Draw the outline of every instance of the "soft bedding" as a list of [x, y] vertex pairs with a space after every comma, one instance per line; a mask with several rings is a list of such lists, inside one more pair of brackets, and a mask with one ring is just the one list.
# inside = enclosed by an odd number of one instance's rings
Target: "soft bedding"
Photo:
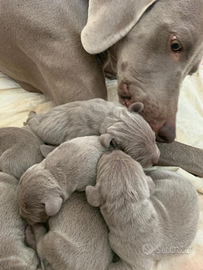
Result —
[[[192, 76], [187, 76], [182, 85], [180, 95], [177, 118], [177, 136], [176, 140], [183, 143], [198, 147], [203, 149], [203, 68], [200, 68], [200, 70]], [[0, 71], [0, 127], [6, 127], [10, 126], [21, 127], [26, 120], [29, 112], [34, 110], [38, 113], [47, 111], [55, 105], [42, 94], [25, 92], [19, 85], [2, 73]], [[188, 254], [186, 254], [157, 262], [153, 269], [158, 270], [203, 270], [203, 179], [196, 177], [177, 167], [158, 167], [158, 169], [171, 170], [176, 171], [189, 179], [198, 191], [200, 204], [200, 221], [196, 237], [191, 246], [188, 250]], [[109, 100], [117, 102], [116, 87], [116, 81], [107, 81], [108, 88]]]

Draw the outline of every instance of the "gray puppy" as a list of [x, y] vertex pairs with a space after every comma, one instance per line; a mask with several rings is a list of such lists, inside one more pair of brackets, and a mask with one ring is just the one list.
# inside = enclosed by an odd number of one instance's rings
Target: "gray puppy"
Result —
[[18, 208], [16, 195], [16, 191], [18, 182], [17, 179], [10, 175], [4, 173], [0, 173], [0, 236], [0, 269], [11, 270], [34, 270], [38, 269], [39, 261], [36, 252], [30, 248], [25, 245], [24, 240], [24, 233], [25, 223], [20, 217], [18, 213]]
[[7, 173], [14, 176], [19, 179], [24, 172], [30, 167], [35, 164], [39, 163], [44, 159], [40, 151], [40, 147], [43, 143], [37, 136], [30, 131], [29, 127], [19, 128], [13, 127], [0, 128], [0, 171]]
[[39, 256], [44, 265], [44, 269], [67, 270], [67, 269], [76, 270], [108, 270], [109, 266], [112, 261], [112, 254], [108, 240], [108, 229], [100, 213], [99, 209], [94, 208], [89, 205], [86, 200], [85, 194], [75, 192], [66, 203], [64, 203], [59, 213], [48, 220], [49, 227], [49, 231], [46, 235], [46, 229], [41, 225], [37, 224], [33, 226], [34, 238], [29, 227], [27, 229], [25, 233], [27, 242], [34, 248], [36, 248]]
[[[86, 189], [87, 200], [93, 206], [100, 206], [101, 212], [110, 230], [109, 237], [111, 248], [120, 256], [120, 261], [110, 266], [110, 270], [149, 270], [153, 265], [154, 260], [160, 260], [164, 255], [185, 252], [195, 237], [199, 218], [199, 209], [197, 193], [191, 183], [186, 179], [178, 174], [164, 171], [154, 171], [149, 173], [150, 176], [146, 176], [140, 164], [124, 153], [117, 150], [112, 153], [103, 155], [98, 164], [98, 175], [96, 187], [88, 186]], [[152, 180], [153, 177], [155, 184]]]
[[[94, 185], [96, 180], [96, 166], [101, 156], [110, 146], [110, 140], [106, 149], [100, 142], [98, 136], [87, 136], [76, 138], [62, 144], [51, 153], [47, 157], [42, 163], [33, 166], [24, 173], [20, 180], [18, 188], [18, 196], [21, 216], [27, 220], [31, 224], [46, 221], [49, 216], [53, 216], [60, 210], [62, 203], [69, 198], [74, 191], [84, 191], [87, 185]], [[145, 164], [152, 165], [152, 156], [158, 157], [155, 142], [146, 149], [142, 149], [143, 144], [139, 149], [139, 144], [137, 145], [138, 151], [134, 157], [142, 161], [143, 159], [143, 165]], [[49, 146], [43, 146], [42, 151], [48, 154], [49, 150]]]
[[[37, 116], [35, 113], [31, 113], [27, 121], [27, 123], [36, 134], [46, 143], [54, 145], [58, 145], [68, 140], [78, 137], [93, 135], [99, 135], [103, 134], [101, 141], [108, 148], [109, 143], [113, 138], [117, 145], [126, 152], [136, 159], [139, 151], [140, 156], [149, 156], [152, 154], [146, 151], [150, 151], [154, 154], [151, 157], [152, 163], [156, 163], [158, 161], [159, 151], [155, 143], [155, 134], [151, 129], [148, 123], [137, 112], [141, 112], [143, 108], [143, 103], [135, 103], [131, 105], [129, 109], [123, 107], [115, 106], [113, 103], [105, 101], [101, 99], [95, 99], [87, 101], [80, 101], [58, 106], [46, 113]], [[147, 164], [143, 164], [145, 160], [137, 160], [142, 163], [142, 166], [150, 166]], [[145, 151], [145, 155], [141, 154]]]
[[[39, 164], [33, 166], [26, 171], [21, 178], [18, 187], [18, 199], [20, 207], [20, 215], [31, 224], [46, 221], [47, 218], [56, 214], [60, 209], [63, 202], [68, 199], [75, 190], [84, 191], [86, 186], [89, 184], [94, 184], [96, 180], [96, 168], [98, 160], [107, 149], [101, 145], [97, 136], [84, 137], [76, 138], [70, 141], [63, 143], [52, 152]], [[44, 146], [43, 152], [48, 154], [49, 148]]]

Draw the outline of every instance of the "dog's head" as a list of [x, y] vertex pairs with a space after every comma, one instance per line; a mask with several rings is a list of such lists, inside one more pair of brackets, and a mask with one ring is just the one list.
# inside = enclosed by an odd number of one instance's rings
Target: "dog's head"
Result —
[[98, 207], [104, 204], [110, 207], [112, 206], [116, 206], [116, 204], [125, 204], [125, 202], [138, 202], [147, 198], [150, 197], [150, 192], [146, 176], [140, 164], [131, 158], [130, 156], [119, 150], [114, 150], [116, 151], [104, 153], [98, 164], [97, 175], [97, 182], [95, 187], [91, 186], [86, 187], [86, 193], [88, 202], [93, 206]]
[[59, 186], [56, 181], [52, 175], [48, 170], [44, 170], [38, 167], [38, 165], [34, 165], [24, 173], [20, 180], [17, 191], [17, 195], [19, 206], [19, 212], [21, 217], [26, 220], [31, 225], [36, 223], [45, 222], [49, 216], [53, 216], [60, 210], [63, 200], [63, 196]]
[[116, 143], [118, 147], [128, 154], [134, 159], [138, 161], [144, 168], [150, 167], [153, 164], [157, 163], [160, 155], [160, 153], [156, 144], [155, 139], [156, 139], [155, 134], [152, 130], [149, 125], [144, 119], [143, 117], [138, 114], [143, 108], [143, 105], [140, 103], [136, 103], [131, 105], [129, 109], [122, 109], [120, 116], [120, 120], [108, 128], [106, 134], [101, 135], [100, 142], [107, 148], [112, 141]]
[[186, 76], [196, 71], [201, 60], [203, 48], [203, 30], [202, 32], [203, 18], [202, 14], [203, 6], [203, 0], [192, 1], [186, 0], [156, 0], [130, 0], [126, 1], [120, 0], [104, 1], [94, 0], [89, 0], [88, 20], [86, 25], [83, 30], [81, 35], [82, 43], [87, 52], [94, 54], [109, 50], [110, 59], [112, 58], [116, 64], [115, 70], [117, 71], [118, 85], [118, 93], [120, 102], [128, 107], [133, 103], [139, 101], [144, 103], [145, 107], [142, 113], [143, 117], [148, 121], [160, 140], [168, 142], [172, 142], [175, 138], [175, 128], [176, 116], [180, 85]]

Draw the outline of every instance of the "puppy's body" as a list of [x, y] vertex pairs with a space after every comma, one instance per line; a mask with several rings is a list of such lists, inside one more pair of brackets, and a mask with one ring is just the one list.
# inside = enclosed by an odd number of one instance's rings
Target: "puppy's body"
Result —
[[[27, 121], [27, 123], [34, 132], [45, 142], [54, 145], [60, 144], [67, 140], [68, 140], [78, 137], [94, 135], [103, 135], [102, 144], [108, 145], [109, 138], [114, 140], [120, 149], [122, 149], [145, 166], [146, 167], [158, 161], [159, 151], [155, 143], [155, 135], [146, 121], [137, 112], [141, 112], [143, 108], [142, 103], [135, 103], [128, 109], [123, 107], [115, 106], [113, 103], [105, 101], [101, 99], [95, 99], [87, 101], [81, 101], [70, 103], [56, 107], [44, 114], [39, 115], [31, 114]], [[140, 158], [144, 152], [145, 157], [151, 157], [150, 163]]]
[[39, 164], [33, 166], [21, 177], [18, 188], [18, 197], [20, 205], [20, 210], [21, 216], [28, 220], [31, 223], [43, 222], [50, 216], [56, 214], [59, 210], [63, 201], [67, 200], [72, 193], [76, 190], [80, 191], [85, 190], [85, 187], [89, 184], [94, 184], [96, 180], [96, 169], [97, 163], [100, 157], [107, 149], [101, 145], [97, 136], [90, 136], [88, 137], [80, 137], [64, 143], [59, 146], [51, 153]]
[[[98, 177], [96, 187], [87, 187], [86, 192], [89, 203], [95, 206], [100, 206], [101, 211], [110, 230], [109, 237], [111, 248], [118, 254], [121, 259], [118, 263], [112, 264], [110, 268], [112, 270], [130, 269], [141, 270], [149, 270], [153, 265], [153, 261], [161, 259], [164, 256], [183, 252], [188, 248], [195, 236], [199, 217], [199, 210], [197, 193], [191, 183], [181, 176], [174, 173], [162, 171], [154, 171], [149, 173], [151, 177], [146, 176], [143, 171], [142, 167], [138, 163], [122, 152], [115, 151], [113, 154], [105, 155], [100, 159], [98, 167]], [[151, 176], [156, 182], [152, 181]]]
[[[27, 123], [33, 131], [35, 133], [45, 142], [49, 144], [55, 145], [59, 145], [65, 141], [70, 140], [74, 138], [79, 137], [94, 135], [99, 135], [105, 133], [107, 128], [120, 117], [119, 116], [124, 107], [116, 107], [112, 102], [108, 102], [102, 99], [92, 99], [94, 100], [82, 101], [77, 101], [58, 106], [45, 113], [41, 114], [37, 114], [31, 113], [31, 116], [28, 118]], [[105, 123], [107, 120], [108, 117], [108, 123]]]
[[44, 159], [40, 151], [40, 147], [43, 143], [38, 137], [29, 130], [29, 127], [19, 128], [13, 127], [0, 128], [0, 171], [7, 173], [16, 177], [16, 178], [20, 178], [23, 173], [30, 167], [35, 164], [39, 163]]
[[49, 224], [49, 231], [46, 235], [43, 226], [34, 225], [33, 227], [36, 241], [37, 250], [40, 257], [47, 269], [62, 270], [72, 269], [70, 270], [108, 270], [112, 259], [112, 254], [108, 240], [108, 232], [106, 224], [104, 222], [99, 210], [90, 206], [87, 202], [84, 193], [74, 193], [69, 200], [62, 207], [59, 213], [55, 216], [50, 218], [48, 222]]
[[35, 251], [25, 245], [24, 240], [24, 233], [25, 223], [20, 217], [18, 213], [18, 208], [17, 203], [16, 192], [18, 181], [12, 176], [4, 173], [0, 173], [0, 269], [11, 270], [34, 270], [38, 269], [39, 260]]

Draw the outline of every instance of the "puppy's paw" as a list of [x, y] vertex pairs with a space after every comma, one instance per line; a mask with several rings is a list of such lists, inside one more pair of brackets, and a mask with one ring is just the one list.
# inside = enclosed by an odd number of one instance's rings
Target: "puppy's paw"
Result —
[[24, 232], [25, 236], [25, 243], [29, 245], [31, 248], [36, 249], [36, 243], [34, 234], [30, 225], [27, 225]]

